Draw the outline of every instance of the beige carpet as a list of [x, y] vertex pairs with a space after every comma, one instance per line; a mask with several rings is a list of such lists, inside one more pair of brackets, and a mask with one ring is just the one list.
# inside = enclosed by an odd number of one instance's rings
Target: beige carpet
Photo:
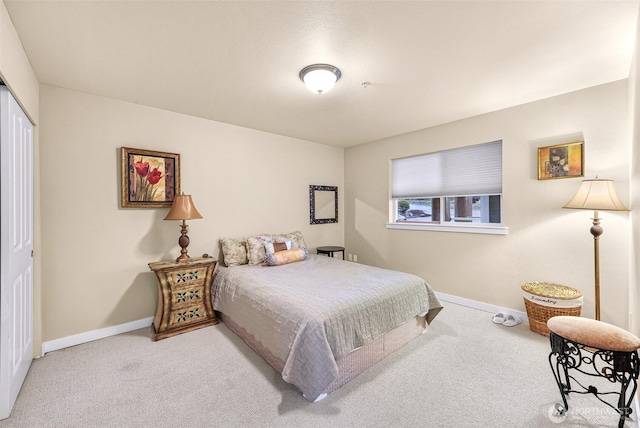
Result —
[[[548, 364], [549, 343], [546, 338], [531, 332], [526, 324], [510, 328], [492, 323], [492, 314], [447, 303], [426, 333], [318, 403], [308, 402], [222, 324], [156, 342], [151, 341], [151, 329], [145, 329], [50, 353], [34, 362], [10, 418], [0, 422], [0, 427], [404, 427], [617, 427], [618, 415], [590, 396], [576, 396], [570, 401], [571, 410], [563, 422], [553, 421], [548, 415], [549, 408], [561, 399]], [[635, 427], [636, 413], [624, 427]]]

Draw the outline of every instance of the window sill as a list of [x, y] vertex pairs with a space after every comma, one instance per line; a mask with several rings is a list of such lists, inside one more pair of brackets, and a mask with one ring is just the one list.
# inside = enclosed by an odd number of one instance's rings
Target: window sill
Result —
[[503, 235], [507, 235], [509, 228], [504, 226], [493, 225], [465, 224], [422, 224], [400, 223], [386, 223], [386, 229], [420, 230], [430, 231], [447, 232], [469, 233]]

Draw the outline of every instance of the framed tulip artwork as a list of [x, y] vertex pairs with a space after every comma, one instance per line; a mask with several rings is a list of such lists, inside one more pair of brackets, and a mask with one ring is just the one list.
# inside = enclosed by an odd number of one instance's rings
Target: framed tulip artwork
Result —
[[122, 187], [122, 208], [146, 208], [171, 207], [175, 195], [180, 193], [180, 154], [122, 147], [121, 151], [122, 175], [121, 185]]

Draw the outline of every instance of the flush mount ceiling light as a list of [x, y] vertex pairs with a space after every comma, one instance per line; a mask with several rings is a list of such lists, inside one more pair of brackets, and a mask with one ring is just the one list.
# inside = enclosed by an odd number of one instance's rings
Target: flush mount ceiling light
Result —
[[341, 72], [337, 67], [326, 64], [313, 64], [302, 69], [299, 74], [300, 79], [304, 82], [308, 89], [312, 92], [320, 94], [325, 93], [332, 89], [335, 84], [341, 77]]

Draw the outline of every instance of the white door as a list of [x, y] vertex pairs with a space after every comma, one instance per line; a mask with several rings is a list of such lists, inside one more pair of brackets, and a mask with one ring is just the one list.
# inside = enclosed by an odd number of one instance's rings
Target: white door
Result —
[[33, 354], [33, 190], [33, 126], [18, 104], [5, 86], [0, 86], [0, 93], [0, 275], [0, 419], [8, 418], [30, 366]]

